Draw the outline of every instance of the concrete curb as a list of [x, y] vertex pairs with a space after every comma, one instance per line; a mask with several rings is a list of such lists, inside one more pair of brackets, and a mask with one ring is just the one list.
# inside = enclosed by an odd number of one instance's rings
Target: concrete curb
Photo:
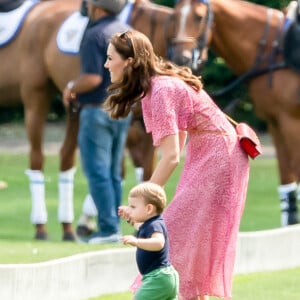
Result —
[[292, 268], [300, 266], [300, 224], [277, 229], [260, 231], [239, 233], [238, 245], [235, 269], [235, 274], [243, 274], [256, 272], [271, 271]]
[[134, 249], [122, 249], [120, 248], [79, 254], [69, 257], [40, 263], [30, 264], [18, 264], [0, 265], [0, 299], [7, 300], [80, 300], [98, 296], [104, 294], [126, 291], [129, 287], [130, 282], [135, 278], [137, 271], [135, 264]]
[[[99, 296], [100, 295], [128, 291], [130, 285], [137, 274], [134, 248], [120, 248], [86, 253], [46, 262], [31, 264], [20, 264], [0, 265], [0, 299], [11, 300], [81, 300]], [[237, 253], [235, 268], [235, 274], [243, 274], [255, 272], [270, 271], [291, 268], [300, 266], [300, 224], [288, 227], [271, 230], [252, 232], [243, 232], [239, 233]]]

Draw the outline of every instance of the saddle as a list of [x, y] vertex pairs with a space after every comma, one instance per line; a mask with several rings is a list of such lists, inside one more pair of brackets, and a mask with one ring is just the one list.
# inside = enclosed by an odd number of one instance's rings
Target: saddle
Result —
[[295, 11], [296, 15], [294, 19], [291, 23], [287, 29], [287, 30], [283, 39], [283, 56], [285, 61], [287, 65], [298, 73], [300, 74], [300, 12], [299, 3], [300, 1], [298, 1], [298, 9]]
[[0, 12], [8, 12], [13, 10], [21, 6], [25, 0], [3, 0], [5, 1], [0, 1]]

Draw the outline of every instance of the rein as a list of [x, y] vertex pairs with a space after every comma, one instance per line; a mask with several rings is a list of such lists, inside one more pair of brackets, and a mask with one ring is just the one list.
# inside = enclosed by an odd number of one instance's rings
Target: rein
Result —
[[[250, 80], [254, 78], [268, 73], [268, 84], [270, 88], [272, 85], [272, 76], [274, 71], [288, 68], [287, 64], [284, 61], [279, 63], [276, 62], [276, 56], [282, 53], [280, 40], [281, 36], [281, 26], [283, 19], [283, 13], [279, 12], [278, 17], [278, 25], [276, 29], [275, 37], [272, 42], [271, 52], [266, 55], [263, 55], [267, 47], [267, 38], [270, 32], [270, 23], [274, 10], [269, 8], [267, 11], [267, 19], [261, 40], [260, 40], [255, 61], [253, 65], [250, 69], [238, 77], [226, 87], [217, 91], [209, 93], [214, 97], [218, 97], [222, 96], [230, 91], [238, 85], [242, 83]], [[260, 66], [266, 62], [266, 66], [262, 67]]]
[[[205, 21], [206, 25], [205, 31], [203, 35], [198, 37], [197, 40], [197, 48], [199, 52], [199, 56], [197, 57], [201, 57], [201, 54], [203, 51], [207, 46], [208, 35], [211, 29], [213, 21], [213, 13], [210, 2], [208, 1], [204, 1], [204, 3], [207, 7], [207, 13], [205, 17]], [[195, 54], [193, 52], [193, 65], [196, 69], [198, 61], [195, 60], [196, 58]]]

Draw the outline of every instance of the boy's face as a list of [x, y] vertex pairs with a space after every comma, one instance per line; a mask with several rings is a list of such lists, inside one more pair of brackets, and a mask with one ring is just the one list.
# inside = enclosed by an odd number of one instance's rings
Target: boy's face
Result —
[[149, 217], [149, 215], [151, 211], [153, 208], [151, 204], [145, 204], [145, 202], [143, 198], [135, 197], [129, 197], [128, 201], [129, 203], [129, 207], [130, 219], [137, 223], [141, 223], [146, 221]]

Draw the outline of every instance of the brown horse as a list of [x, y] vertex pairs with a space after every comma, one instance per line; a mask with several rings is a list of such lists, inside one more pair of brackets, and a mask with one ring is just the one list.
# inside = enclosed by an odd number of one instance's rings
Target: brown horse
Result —
[[[292, 68], [288, 67], [282, 53], [282, 48], [284, 37], [284, 27], [287, 21], [285, 16], [281, 11], [245, 1], [235, 0], [179, 0], [174, 9], [175, 13], [173, 18], [176, 37], [174, 41], [173, 60], [178, 63], [187, 62], [197, 73], [200, 59], [194, 55], [195, 48], [200, 53], [208, 44], [218, 56], [222, 57], [235, 74], [247, 80], [249, 92], [255, 107], [255, 111], [258, 116], [266, 121], [268, 129], [276, 149], [280, 176], [280, 185], [278, 189], [281, 202], [281, 226], [298, 223], [297, 204], [297, 188], [300, 176], [300, 75]], [[184, 43], [189, 40], [191, 44]]]
[[[46, 121], [52, 99], [57, 92], [61, 92], [68, 82], [79, 74], [79, 56], [66, 54], [58, 50], [56, 39], [57, 33], [62, 23], [74, 12], [81, 8], [81, 0], [40, 1], [30, 10], [16, 38], [0, 48], [0, 106], [14, 105], [20, 103], [24, 105], [26, 131], [30, 143], [29, 164], [30, 169], [27, 173], [29, 177], [33, 209], [42, 209], [44, 222], [35, 222], [31, 220], [36, 226], [36, 239], [46, 239], [46, 229], [47, 213], [45, 209], [45, 193], [43, 169], [44, 164], [43, 139]], [[60, 152], [60, 176], [63, 180], [59, 184], [59, 207], [70, 210], [67, 220], [59, 220], [63, 225], [63, 240], [73, 240], [74, 236], [72, 223], [73, 219], [73, 180], [78, 128], [78, 115], [68, 111], [66, 121], [66, 128], [65, 137]], [[133, 4], [132, 11], [128, 22], [136, 29], [141, 31], [150, 37], [158, 54], [162, 56], [167, 56], [167, 45], [165, 41], [165, 28], [173, 9], [151, 3], [146, 0], [135, 0]], [[146, 135], [140, 120], [134, 120], [128, 135], [128, 146], [136, 165], [144, 168], [144, 178], [149, 178], [153, 168], [154, 152], [150, 135]], [[141, 150], [144, 157], [136, 157], [136, 152], [140, 155]], [[143, 147], [137, 150], [133, 146]]]

